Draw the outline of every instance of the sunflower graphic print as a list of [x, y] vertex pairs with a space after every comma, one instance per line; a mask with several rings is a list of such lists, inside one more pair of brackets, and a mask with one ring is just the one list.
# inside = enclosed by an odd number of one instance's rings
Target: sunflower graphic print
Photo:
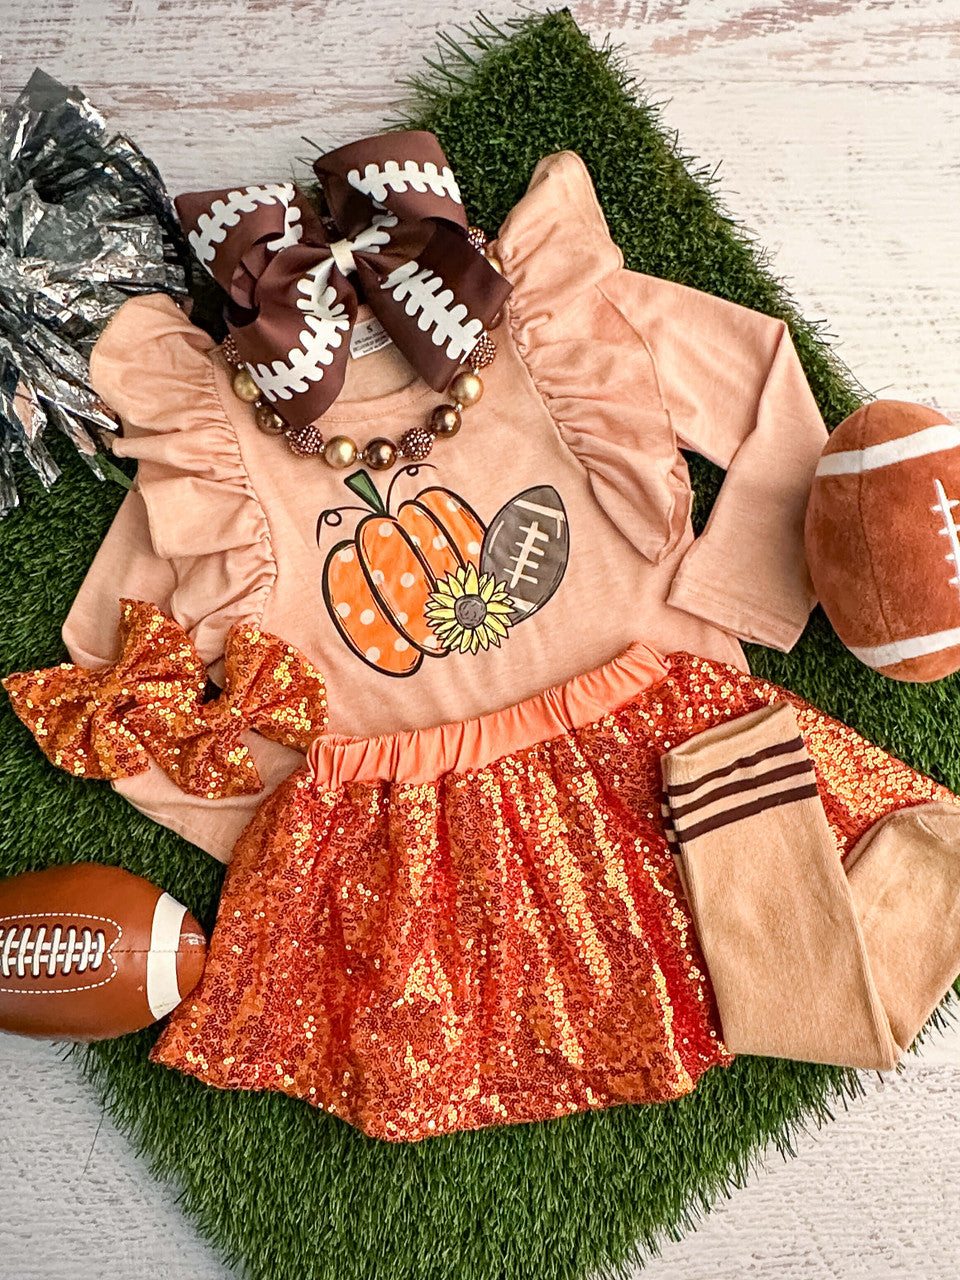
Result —
[[425, 613], [436, 635], [446, 649], [467, 653], [499, 645], [511, 623], [513, 607], [505, 586], [488, 573], [479, 574], [474, 564], [470, 563], [445, 576], [428, 598]]

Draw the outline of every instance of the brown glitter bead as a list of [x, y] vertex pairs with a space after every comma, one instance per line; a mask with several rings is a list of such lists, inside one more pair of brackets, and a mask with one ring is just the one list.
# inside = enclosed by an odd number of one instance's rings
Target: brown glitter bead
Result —
[[480, 228], [472, 225], [468, 230], [468, 241], [472, 247], [481, 252], [487, 243], [487, 237], [484, 231]]
[[400, 452], [403, 457], [419, 461], [425, 459], [431, 451], [434, 440], [434, 434], [428, 427], [417, 427], [409, 430], [402, 435], [400, 442]]
[[234, 339], [232, 335], [228, 335], [225, 339], [222, 345], [222, 351], [227, 362], [234, 366], [238, 366], [243, 362]]
[[474, 372], [478, 372], [492, 363], [496, 354], [496, 347], [490, 335], [485, 331], [469, 355], [469, 363]]
[[457, 434], [462, 424], [461, 414], [454, 405], [446, 404], [441, 404], [434, 409], [430, 418], [430, 428], [437, 437], [449, 438]]
[[287, 433], [287, 442], [292, 451], [299, 456], [309, 456], [321, 453], [324, 448], [324, 437], [317, 427], [311, 424]]

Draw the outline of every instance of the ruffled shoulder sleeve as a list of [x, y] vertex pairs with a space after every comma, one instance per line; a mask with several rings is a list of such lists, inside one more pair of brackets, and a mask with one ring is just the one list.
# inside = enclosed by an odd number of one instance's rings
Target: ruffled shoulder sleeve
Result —
[[572, 152], [547, 157], [535, 169], [528, 191], [506, 219], [496, 250], [515, 289], [506, 303], [517, 347], [564, 441], [585, 468], [596, 499], [627, 539], [650, 561], [659, 562], [689, 539], [690, 481], [680, 447], [695, 450], [727, 472], [704, 533], [683, 550], [666, 602], [744, 639], [789, 650], [804, 627], [814, 600], [803, 544], [804, 513], [813, 476], [827, 436], [824, 424], [784, 321], [684, 285], [627, 269], [611, 238], [585, 164]]
[[642, 334], [608, 294], [605, 285], [624, 272], [623, 255], [612, 238], [585, 163], [575, 152], [565, 151], [544, 158], [536, 166], [526, 192], [502, 224], [494, 249], [514, 287], [506, 307], [516, 346], [565, 443], [586, 469], [595, 497], [620, 530], [649, 561], [660, 561], [674, 546], [685, 530], [690, 501], [689, 476], [659, 390], [654, 363]]
[[236, 435], [221, 396], [211, 337], [196, 327], [170, 297], [158, 294], [130, 299], [120, 308], [97, 343], [91, 357], [91, 383], [97, 393], [123, 421], [123, 437], [114, 443], [114, 453], [139, 460], [137, 484], [147, 509], [151, 542], [157, 555], [173, 564], [177, 583], [168, 607], [177, 622], [187, 631], [205, 662], [213, 662], [223, 654], [225, 635], [234, 623], [259, 620], [277, 573], [266, 519], [246, 470]]
[[549, 298], [553, 307], [562, 306], [623, 265], [623, 254], [612, 238], [587, 168], [580, 156], [571, 150], [548, 155], [536, 165], [524, 195], [507, 216], [500, 229], [498, 243], [502, 261], [511, 268], [506, 274], [515, 287], [511, 300], [514, 309], [526, 310], [525, 303]]

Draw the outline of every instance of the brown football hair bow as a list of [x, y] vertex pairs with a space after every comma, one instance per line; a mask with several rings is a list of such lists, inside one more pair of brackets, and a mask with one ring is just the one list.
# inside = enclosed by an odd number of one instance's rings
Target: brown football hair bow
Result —
[[435, 135], [422, 131], [397, 131], [363, 139], [325, 154], [313, 163], [331, 216], [324, 221], [291, 182], [181, 195], [175, 202], [183, 228], [198, 259], [229, 295], [224, 316], [240, 357], [271, 406], [294, 429], [315, 421], [334, 402], [342, 387], [359, 300], [352, 276], [362, 288], [364, 298], [400, 352], [432, 388], [442, 392], [502, 306], [512, 287], [468, 239], [468, 224], [457, 182]]

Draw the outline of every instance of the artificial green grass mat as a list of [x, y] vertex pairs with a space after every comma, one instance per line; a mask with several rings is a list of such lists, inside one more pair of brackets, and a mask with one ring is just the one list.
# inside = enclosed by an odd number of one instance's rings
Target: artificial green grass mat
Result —
[[[492, 1129], [405, 1145], [384, 1144], [281, 1094], [224, 1093], [146, 1062], [155, 1029], [88, 1048], [77, 1056], [117, 1122], [161, 1175], [181, 1187], [183, 1210], [228, 1261], [258, 1280], [561, 1280], [601, 1270], [620, 1275], [665, 1237], [681, 1235], [716, 1198], [741, 1181], [759, 1151], [771, 1140], [787, 1152], [792, 1131], [829, 1116], [831, 1105], [856, 1093], [856, 1076], [842, 1070], [747, 1058], [707, 1075], [692, 1096], [666, 1106], [626, 1107], [534, 1125]], [[496, 29], [482, 19], [459, 33], [411, 90], [413, 104], [401, 123], [436, 131], [456, 171], [472, 220], [492, 232], [522, 193], [538, 158], [567, 147], [583, 155], [628, 266], [684, 282], [787, 319], [822, 411], [832, 426], [860, 403], [861, 390], [787, 298], [756, 245], [726, 216], [706, 174], [689, 167], [611, 51], [593, 47], [564, 11]], [[211, 926], [223, 871], [210, 858], [134, 812], [105, 785], [74, 780], [48, 766], [4, 702], [0, 723], [4, 768], [0, 799], [0, 876], [76, 859], [118, 863], [160, 884]], [[55, 449], [64, 477], [48, 496], [24, 475], [25, 507], [0, 525], [0, 607], [8, 622], [0, 640], [2, 672], [48, 664], [64, 657], [58, 629], [122, 495], [118, 488], [98, 482], [62, 441]], [[898, 685], [869, 672], [845, 651], [817, 613], [790, 656], [752, 647], [749, 657], [757, 673], [788, 686], [953, 789], [960, 787], [960, 725], [955, 678], [928, 686]], [[696, 458], [697, 520], [702, 523], [719, 476]]]

